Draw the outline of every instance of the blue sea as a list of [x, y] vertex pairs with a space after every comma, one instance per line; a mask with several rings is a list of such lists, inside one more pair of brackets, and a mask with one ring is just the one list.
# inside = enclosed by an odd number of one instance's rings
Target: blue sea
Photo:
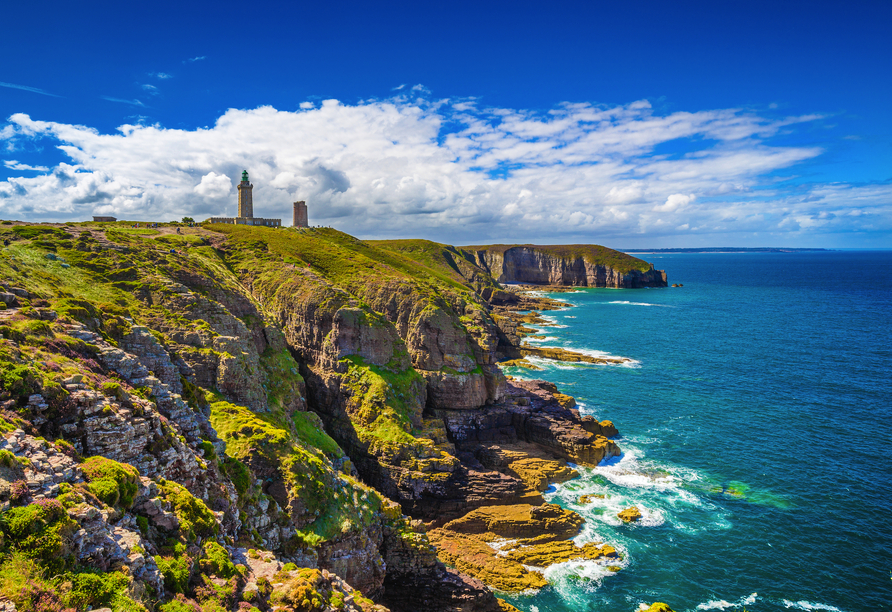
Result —
[[[551, 567], [546, 574], [554, 583], [536, 594], [507, 598], [526, 612], [633, 612], [643, 603], [666, 602], [677, 612], [706, 610], [878, 612], [892, 607], [892, 252], [837, 251], [808, 253], [678, 254], [639, 256], [667, 271], [670, 283], [683, 283], [681, 288], [625, 290], [589, 289], [549, 296], [574, 304], [570, 309], [545, 313], [555, 326], [541, 328], [541, 344], [628, 358], [624, 366], [573, 365], [537, 360], [544, 372], [513, 369], [512, 375], [550, 380], [578, 400], [582, 412], [616, 423], [623, 455], [595, 468], [580, 468], [581, 478], [550, 488], [545, 498], [580, 513], [587, 522], [577, 542], [601, 541], [614, 545], [623, 557], [616, 572], [597, 562], [572, 562]], [[644, 513], [639, 523], [623, 524], [615, 514], [634, 504]], [[577, 504], [581, 494], [604, 495], [588, 506]]]

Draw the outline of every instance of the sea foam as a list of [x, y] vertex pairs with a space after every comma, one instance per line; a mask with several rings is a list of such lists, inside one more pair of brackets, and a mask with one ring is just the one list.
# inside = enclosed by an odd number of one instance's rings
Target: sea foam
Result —
[[628, 305], [645, 306], [660, 307], [671, 308], [675, 308], [675, 306], [663, 304], [646, 303], [640, 302], [635, 302], [624, 300], [617, 300], [615, 301], [611, 301], [606, 303], [613, 304]]
[[802, 600], [795, 602], [785, 599], [783, 601], [785, 607], [798, 609], [808, 611], [812, 611], [823, 610], [833, 612], [842, 612], [839, 608], [830, 605], [810, 602]]
[[742, 606], [753, 605], [758, 598], [758, 593], [752, 593], [752, 594], [735, 602], [729, 602], [725, 600], [712, 600], [708, 602], [699, 604], [697, 607], [698, 610], [723, 610], [732, 607], [736, 609]]

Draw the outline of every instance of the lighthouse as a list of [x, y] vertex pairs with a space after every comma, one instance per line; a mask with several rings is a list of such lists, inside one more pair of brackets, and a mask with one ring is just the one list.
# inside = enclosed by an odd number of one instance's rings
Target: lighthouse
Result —
[[253, 186], [249, 181], [247, 170], [243, 170], [241, 180], [238, 186], [238, 217], [243, 218], [253, 218], [253, 199], [252, 194]]

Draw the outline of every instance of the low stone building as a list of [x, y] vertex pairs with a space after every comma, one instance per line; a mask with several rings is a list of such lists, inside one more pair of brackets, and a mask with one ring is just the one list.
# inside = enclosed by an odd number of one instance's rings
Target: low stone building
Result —
[[110, 216], [93, 216], [93, 222], [115, 222], [118, 220], [114, 217]]

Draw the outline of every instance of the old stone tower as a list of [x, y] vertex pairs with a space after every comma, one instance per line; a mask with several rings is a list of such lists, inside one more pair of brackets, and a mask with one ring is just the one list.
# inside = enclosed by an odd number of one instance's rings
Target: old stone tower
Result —
[[281, 219], [272, 219], [253, 217], [253, 196], [252, 194], [253, 186], [249, 181], [247, 170], [243, 170], [241, 182], [238, 185], [238, 217], [212, 217], [205, 220], [209, 223], [220, 223], [241, 225], [260, 226], [271, 227], [276, 228], [281, 227]]
[[253, 185], [249, 182], [247, 169], [242, 172], [242, 179], [238, 186], [238, 217], [245, 218], [253, 218], [253, 199], [252, 195]]
[[308, 227], [308, 215], [306, 203], [305, 201], [298, 201], [293, 203], [293, 227], [302, 227], [304, 228]]

